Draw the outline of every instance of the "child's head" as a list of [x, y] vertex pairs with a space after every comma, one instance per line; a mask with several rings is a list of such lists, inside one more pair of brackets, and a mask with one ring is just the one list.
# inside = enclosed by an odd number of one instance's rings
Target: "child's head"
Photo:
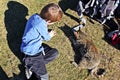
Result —
[[50, 23], [58, 21], [62, 18], [63, 13], [61, 9], [58, 5], [54, 3], [51, 3], [47, 5], [41, 10], [40, 15], [41, 17], [47, 21], [52, 22]]

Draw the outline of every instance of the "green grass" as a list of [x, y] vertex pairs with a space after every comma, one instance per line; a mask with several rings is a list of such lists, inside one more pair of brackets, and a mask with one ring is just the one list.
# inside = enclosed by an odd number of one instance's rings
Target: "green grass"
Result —
[[[0, 56], [0, 80], [7, 80], [5, 79], [9, 78], [9, 80], [25, 80], [23, 79], [24, 77], [23, 68], [21, 65], [21, 60], [20, 62], [21, 56], [19, 49], [20, 44], [21, 40], [21, 36], [22, 36], [26, 20], [33, 14], [35, 13], [39, 13], [42, 7], [50, 2], [58, 3], [59, 0], [14, 0], [18, 2], [16, 3], [15, 4], [13, 0], [13, 4], [9, 4], [8, 0], [1, 0], [0, 3], [1, 7], [0, 12]], [[87, 71], [85, 70], [81, 70], [81, 71], [77, 68], [70, 64], [70, 60], [74, 58], [74, 54], [73, 53], [71, 44], [69, 40], [62, 30], [60, 29], [63, 27], [72, 27], [79, 24], [73, 19], [68, 16], [64, 15], [61, 21], [56, 23], [53, 25], [48, 28], [50, 28], [54, 29], [57, 33], [58, 34], [54, 37], [53, 37], [51, 41], [45, 42], [48, 44], [52, 47], [54, 47], [58, 49], [59, 51], [59, 55], [57, 59], [47, 65], [47, 69], [50, 77], [50, 80], [85, 80], [85, 78], [87, 75]], [[101, 54], [102, 59], [100, 64], [99, 67], [104, 68], [106, 69], [106, 73], [104, 77], [102, 78], [99, 79], [101, 80], [120, 80], [120, 56], [119, 58], [120, 53], [119, 50], [118, 50], [111, 46], [102, 39], [104, 36], [103, 25], [99, 24], [98, 22], [94, 21], [94, 24], [90, 23], [87, 19], [87, 24], [85, 28], [82, 29], [82, 31], [86, 33], [91, 39], [98, 49]], [[77, 13], [69, 9], [66, 12], [70, 14], [76, 18], [78, 18], [78, 17]], [[95, 78], [94, 78], [91, 76], [90, 76], [86, 79], [89, 80], [99, 80]], [[9, 9], [8, 7], [7, 5], [9, 5]]]

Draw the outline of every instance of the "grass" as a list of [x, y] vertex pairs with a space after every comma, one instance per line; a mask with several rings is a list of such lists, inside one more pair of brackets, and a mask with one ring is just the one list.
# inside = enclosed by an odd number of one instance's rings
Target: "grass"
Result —
[[[21, 41], [21, 39], [24, 29], [25, 24], [27, 20], [31, 15], [35, 13], [39, 13], [42, 7], [50, 2], [58, 3], [58, 0], [16, 0], [11, 3], [8, 2], [13, 0], [1, 0], [0, 3], [1, 7], [0, 12], [0, 57], [0, 80], [24, 80], [24, 76], [23, 67], [21, 64], [21, 56], [19, 49]], [[73, 59], [74, 55], [72, 49], [71, 44], [69, 40], [62, 30], [61, 28], [68, 27], [72, 27], [79, 24], [74, 20], [79, 18], [77, 14], [77, 13], [70, 9], [65, 8], [65, 6], [68, 5], [70, 6], [71, 5], [65, 2], [66, 5], [63, 6], [63, 7], [69, 15], [64, 15], [61, 21], [56, 23], [48, 28], [54, 28], [57, 33], [58, 34], [54, 37], [53, 37], [51, 41], [47, 42], [46, 43], [53, 47], [57, 48], [59, 51], [59, 55], [57, 59], [47, 65], [48, 75], [49, 73], [50, 79], [51, 80], [85, 80], [85, 78], [87, 75], [87, 71], [85, 70], [81, 70], [81, 71], [77, 68], [70, 64], [70, 60]], [[104, 77], [99, 79], [100, 80], [120, 80], [120, 68], [120, 56], [119, 58], [120, 53], [119, 50], [118, 50], [110, 45], [104, 40], [102, 38], [104, 37], [104, 33], [103, 28], [104, 26], [95, 21], [94, 20], [94, 24], [93, 24], [88, 20], [87, 19], [87, 24], [85, 28], [82, 29], [82, 31], [86, 33], [91, 39], [98, 49], [101, 54], [102, 59], [100, 64], [99, 67], [104, 68], [106, 69], [106, 73]], [[99, 80], [95, 78], [94, 78], [91, 76], [90, 76], [86, 79], [89, 80]], [[71, 17], [69, 16], [72, 15]]]

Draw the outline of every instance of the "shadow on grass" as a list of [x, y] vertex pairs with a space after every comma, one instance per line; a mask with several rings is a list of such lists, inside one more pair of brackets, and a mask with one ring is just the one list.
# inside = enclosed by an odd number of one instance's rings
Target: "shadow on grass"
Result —
[[22, 36], [24, 32], [24, 30], [26, 23], [27, 19], [25, 18], [28, 14], [28, 10], [27, 7], [26, 7], [23, 5], [15, 1], [9, 1], [7, 5], [8, 9], [6, 10], [4, 14], [5, 14], [5, 18], [4, 19], [5, 25], [7, 32], [7, 39], [9, 47], [16, 57], [19, 57], [17, 58], [21, 60], [20, 61], [22, 60], [22, 56], [23, 56], [21, 52], [20, 51], [20, 47], [22, 39]]
[[76, 6], [77, 8], [78, 2], [80, 0], [60, 0], [58, 3], [65, 15], [69, 17], [79, 23], [80, 22], [79, 19], [72, 15], [68, 13], [65, 12], [69, 9], [75, 11], [76, 11]]
[[[10, 49], [13, 53], [21, 62], [22, 63], [22, 59], [24, 55], [23, 54], [22, 52], [21, 54], [20, 48], [22, 40], [22, 38], [24, 31], [27, 20], [26, 17], [28, 15], [28, 11], [27, 7], [26, 7], [22, 4], [18, 2], [14, 1], [9, 1], [7, 4], [8, 9], [4, 12], [5, 18], [4, 16], [4, 21], [7, 32], [7, 41]], [[24, 75], [24, 68], [23, 64], [19, 64], [21, 65], [18, 66], [20, 70], [21, 71], [19, 75], [17, 75], [13, 73], [13, 76], [11, 80], [24, 80], [26, 79], [22, 79]], [[4, 80], [6, 79], [1, 79]]]
[[[82, 56], [79, 52], [77, 48], [76, 48], [74, 44], [73, 46], [73, 42], [77, 42], [75, 41], [75, 37], [73, 33], [72, 28], [65, 24], [65, 26], [61, 27], [59, 27], [63, 32], [68, 39], [70, 40], [72, 48], [74, 52], [73, 54], [74, 54], [73, 58], [74, 56], [74, 60], [78, 65], [80, 61], [81, 61], [82, 57]], [[82, 44], [81, 46], [83, 46]], [[74, 25], [74, 27], [75, 27], [75, 26]]]
[[61, 8], [63, 11], [64, 12], [66, 12], [66, 10], [71, 9], [71, 10], [75, 10], [79, 0], [60, 0], [58, 3]]
[[[25, 74], [22, 72], [21, 72], [18, 74], [13, 73], [13, 77], [8, 77], [8, 76], [5, 72], [1, 66], [0, 67], [0, 80], [28, 80], [25, 78]], [[21, 68], [22, 65], [18, 65], [18, 66], [20, 70], [21, 71], [22, 71]]]
[[7, 75], [4, 71], [0, 65], [0, 80], [9, 80], [8, 76]]
[[10, 77], [9, 80], [27, 80], [25, 74], [25, 70], [23, 66], [23, 64], [19, 64], [18, 67], [20, 71], [20, 73], [18, 74], [12, 73], [13, 75], [13, 77]]

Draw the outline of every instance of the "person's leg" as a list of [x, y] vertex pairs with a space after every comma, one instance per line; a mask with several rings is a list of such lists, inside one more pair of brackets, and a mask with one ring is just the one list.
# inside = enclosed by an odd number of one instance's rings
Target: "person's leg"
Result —
[[38, 80], [49, 80], [48, 75], [49, 74], [43, 74], [45, 75], [41, 75], [39, 79], [38, 77]]
[[49, 46], [45, 44], [43, 45], [45, 53], [44, 58], [45, 64], [46, 64], [52, 61], [56, 58], [58, 54], [58, 50], [54, 48], [52, 48]]
[[48, 76], [45, 64], [43, 54], [41, 53], [40, 55], [33, 57], [29, 57], [25, 59], [25, 62], [28, 64], [25, 64], [29, 67], [30, 67], [31, 70], [35, 75], [38, 79], [39, 80], [49, 80], [48, 77]]

